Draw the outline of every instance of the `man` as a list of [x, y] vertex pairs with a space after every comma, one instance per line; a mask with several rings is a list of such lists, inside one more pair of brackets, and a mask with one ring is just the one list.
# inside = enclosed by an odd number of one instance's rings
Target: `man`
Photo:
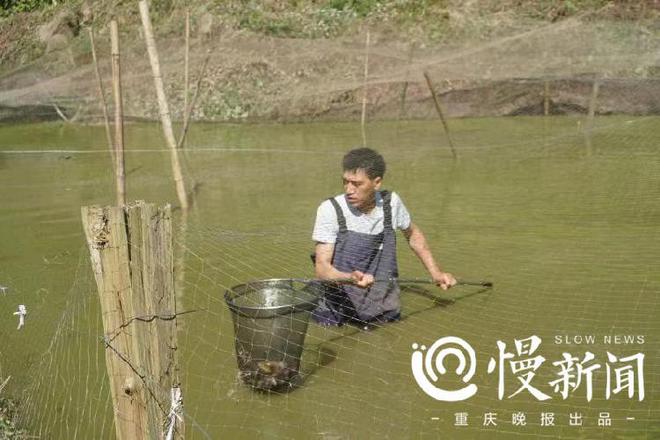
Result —
[[395, 279], [398, 275], [396, 252], [396, 229], [401, 229], [411, 248], [419, 258], [436, 284], [446, 290], [457, 283], [451, 274], [441, 270], [433, 257], [422, 231], [411, 221], [409, 213], [397, 193], [380, 190], [386, 168], [385, 161], [380, 154], [370, 148], [359, 148], [350, 151], [343, 157], [343, 177], [344, 193], [323, 202], [318, 209], [312, 238], [315, 242], [315, 267], [316, 277], [323, 280], [351, 279], [353, 283], [324, 283], [324, 294], [312, 317], [318, 322], [327, 325], [340, 325], [347, 322], [361, 324], [395, 321], [400, 318], [400, 289]]

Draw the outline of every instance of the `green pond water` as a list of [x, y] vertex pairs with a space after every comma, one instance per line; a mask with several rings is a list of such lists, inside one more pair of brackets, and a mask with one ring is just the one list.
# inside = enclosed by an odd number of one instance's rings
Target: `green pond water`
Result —
[[[578, 117], [465, 119], [450, 121], [460, 160], [454, 163], [439, 122], [383, 122], [368, 124], [368, 144], [383, 153], [388, 165], [384, 188], [397, 191], [426, 236], [440, 265], [462, 278], [494, 281], [494, 289], [463, 286], [446, 292], [424, 285], [402, 289], [403, 321], [365, 332], [353, 327], [322, 328], [310, 323], [303, 351], [304, 384], [286, 393], [256, 393], [238, 381], [231, 315], [222, 297], [228, 288], [254, 279], [313, 277], [311, 232], [318, 203], [341, 191], [340, 157], [362, 141], [358, 124], [226, 125], [199, 124], [192, 127], [183, 161], [190, 188], [196, 182], [197, 201], [185, 233], [175, 235], [175, 247], [184, 250], [181, 308], [190, 312], [180, 318], [179, 346], [187, 438], [484, 438], [660, 438], [660, 121], [660, 117], [598, 117], [590, 143], [580, 131]], [[31, 434], [54, 439], [113, 437], [112, 410], [105, 370], [100, 309], [80, 219], [80, 206], [114, 203], [113, 177], [102, 128], [43, 124], [0, 126], [0, 285], [8, 287], [0, 296], [0, 378], [13, 376], [4, 391], [21, 402], [21, 420]], [[440, 402], [424, 393], [411, 374], [412, 343], [428, 347], [445, 335], [464, 339], [475, 350], [477, 394], [463, 402]], [[131, 124], [126, 129], [127, 199], [176, 204], [169, 159], [158, 124]], [[498, 369], [488, 374], [489, 359], [499, 361], [498, 340], [519, 360], [542, 355], [545, 359], [529, 383], [552, 398], [541, 403], [527, 389], [510, 398], [523, 384], [505, 360], [504, 398], [498, 399]], [[587, 351], [594, 353], [593, 399], [586, 400], [586, 379], [565, 399], [552, 388], [564, 351], [582, 360]], [[637, 381], [631, 398], [625, 389], [606, 398], [607, 367], [612, 367], [612, 389], [619, 363], [608, 362], [608, 352], [618, 358], [644, 353], [644, 401], [640, 401]], [[424, 270], [399, 233], [400, 276], [425, 277]], [[536, 335], [543, 341], [534, 354], [517, 356], [514, 341]], [[436, 385], [455, 390], [467, 384], [447, 373]], [[25, 327], [18, 332], [15, 312], [21, 303], [29, 309]], [[556, 426], [541, 426], [541, 413], [554, 413]], [[497, 413], [495, 426], [483, 426], [484, 413]], [[456, 413], [467, 413], [467, 426], [456, 426]], [[444, 363], [451, 374], [459, 364], [450, 355]], [[570, 414], [582, 415], [582, 426], [570, 426]], [[597, 426], [601, 413], [609, 413], [610, 426]], [[512, 422], [515, 413], [525, 413], [525, 426]]]

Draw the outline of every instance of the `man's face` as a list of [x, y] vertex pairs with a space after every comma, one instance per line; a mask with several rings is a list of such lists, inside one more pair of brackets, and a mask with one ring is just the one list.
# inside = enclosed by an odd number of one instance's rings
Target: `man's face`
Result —
[[375, 191], [379, 190], [382, 182], [382, 177], [377, 177], [371, 180], [363, 169], [343, 172], [343, 180], [344, 190], [348, 203], [355, 208], [362, 210], [372, 208], [375, 202]]

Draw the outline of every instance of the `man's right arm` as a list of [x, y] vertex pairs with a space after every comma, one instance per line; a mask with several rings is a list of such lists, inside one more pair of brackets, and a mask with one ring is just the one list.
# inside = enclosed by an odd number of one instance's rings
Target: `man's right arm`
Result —
[[374, 279], [372, 275], [358, 271], [354, 271], [350, 273], [337, 270], [332, 264], [332, 259], [334, 251], [334, 243], [327, 243], [317, 242], [315, 249], [316, 256], [315, 271], [316, 277], [320, 279], [332, 280], [333, 279], [352, 279], [358, 287], [367, 287], [373, 284]]

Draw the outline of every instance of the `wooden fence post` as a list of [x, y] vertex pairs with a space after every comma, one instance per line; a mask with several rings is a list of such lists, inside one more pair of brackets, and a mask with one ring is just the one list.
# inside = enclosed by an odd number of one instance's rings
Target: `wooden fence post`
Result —
[[82, 207], [82, 218], [101, 304], [103, 322], [106, 365], [110, 382], [117, 438], [121, 440], [134, 439], [161, 439], [174, 422], [174, 438], [183, 439], [183, 424], [178, 420], [173, 422], [171, 394], [179, 386], [177, 357], [176, 322], [177, 317], [173, 267], [171, 215], [170, 205], [161, 208], [142, 202], [136, 202], [125, 207]]

